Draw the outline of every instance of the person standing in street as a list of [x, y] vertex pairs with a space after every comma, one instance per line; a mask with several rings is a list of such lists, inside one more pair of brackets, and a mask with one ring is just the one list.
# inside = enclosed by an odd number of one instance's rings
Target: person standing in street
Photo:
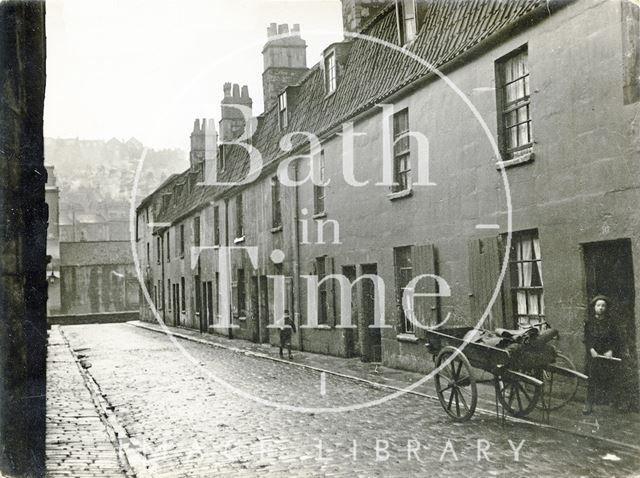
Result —
[[613, 397], [613, 389], [619, 377], [619, 368], [616, 361], [620, 361], [621, 342], [616, 325], [608, 316], [607, 311], [609, 304], [609, 299], [602, 295], [598, 295], [590, 302], [589, 318], [585, 321], [584, 334], [584, 341], [586, 352], [586, 372], [589, 377], [587, 387], [587, 396], [583, 411], [584, 414], [591, 414], [595, 403], [609, 403]]
[[288, 310], [285, 310], [283, 324], [280, 329], [280, 340], [279, 353], [280, 357], [283, 357], [283, 350], [286, 345], [288, 352], [288, 358], [292, 359], [291, 345], [292, 339], [292, 333], [297, 331], [296, 330], [295, 324], [291, 318]]

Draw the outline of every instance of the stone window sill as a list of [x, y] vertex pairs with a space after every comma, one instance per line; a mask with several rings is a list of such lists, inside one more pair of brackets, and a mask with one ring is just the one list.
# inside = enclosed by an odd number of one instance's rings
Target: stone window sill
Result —
[[399, 342], [416, 343], [420, 340], [413, 334], [411, 333], [401, 333], [396, 336], [396, 338]]
[[496, 168], [498, 171], [504, 168], [506, 169], [512, 167], [533, 162], [535, 158], [535, 154], [531, 151], [528, 151], [524, 153], [505, 161], [501, 161], [496, 162]]
[[282, 231], [283, 230], [283, 226], [281, 225], [277, 225], [279, 226], [272, 227], [271, 230], [272, 233], [277, 233]]
[[241, 243], [245, 241], [245, 236], [241, 236], [243, 237], [236, 237], [234, 240], [234, 244], [236, 244]]
[[324, 212], [321, 212], [317, 213], [312, 216], [313, 219], [321, 219], [327, 217], [327, 213], [323, 211]]
[[407, 189], [400, 191], [391, 193], [387, 195], [387, 198], [392, 201], [404, 198], [411, 197], [412, 195], [412, 189]]
[[318, 329], [321, 329], [328, 330], [332, 328], [327, 324], [319, 324], [315, 327]]

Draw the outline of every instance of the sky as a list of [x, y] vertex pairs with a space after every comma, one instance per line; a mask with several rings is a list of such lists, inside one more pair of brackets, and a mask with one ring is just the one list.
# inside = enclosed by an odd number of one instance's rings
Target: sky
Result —
[[254, 115], [262, 113], [262, 49], [267, 37], [266, 29], [270, 22], [300, 24], [302, 38], [307, 42], [307, 67], [318, 62], [323, 49], [331, 43], [342, 39], [341, 1], [335, 0], [47, 0], [47, 81], [44, 124], [45, 136], [83, 139], [138, 138], [146, 147], [189, 149], [189, 138], [195, 117], [220, 119], [220, 102], [225, 82], [248, 84]]

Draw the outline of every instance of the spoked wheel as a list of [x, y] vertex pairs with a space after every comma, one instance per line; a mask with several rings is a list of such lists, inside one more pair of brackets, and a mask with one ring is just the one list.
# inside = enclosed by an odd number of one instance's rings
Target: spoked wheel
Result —
[[538, 405], [542, 409], [550, 411], [559, 409], [573, 399], [577, 391], [578, 385], [578, 378], [576, 375], [562, 372], [564, 370], [575, 370], [575, 366], [569, 357], [558, 352], [553, 367], [543, 371], [543, 380], [545, 384], [544, 394]]
[[[515, 377], [506, 376], [496, 377], [495, 385], [498, 398], [505, 410], [511, 415], [517, 417], [524, 417], [533, 411], [537, 404], [542, 393], [542, 387], [537, 386], [526, 382]], [[537, 378], [542, 376], [542, 371], [526, 371], [527, 374]]]
[[[435, 374], [435, 381], [436, 389], [440, 403], [449, 416], [460, 422], [468, 420], [473, 416], [477, 403], [477, 392], [476, 381], [473, 375], [469, 361], [462, 352], [458, 353], [455, 348], [449, 346], [442, 349], [436, 358], [436, 366], [439, 371]], [[456, 355], [447, 365], [442, 366], [452, 355]]]

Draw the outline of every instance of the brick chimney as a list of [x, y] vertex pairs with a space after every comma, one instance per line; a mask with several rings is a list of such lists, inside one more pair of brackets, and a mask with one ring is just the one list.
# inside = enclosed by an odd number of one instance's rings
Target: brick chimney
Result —
[[220, 136], [222, 141], [229, 141], [237, 138], [244, 132], [245, 124], [245, 120], [242, 111], [235, 107], [229, 105], [239, 105], [249, 109], [248, 117], [251, 117], [252, 104], [252, 100], [249, 95], [247, 85], [241, 87], [237, 84], [225, 83], [223, 87], [224, 95], [221, 104], [221, 119], [219, 123]]
[[368, 22], [384, 8], [395, 3], [393, 0], [342, 0], [343, 28], [345, 32], [357, 33], [361, 32]]
[[306, 43], [300, 36], [300, 26], [294, 23], [290, 32], [288, 24], [281, 24], [271, 23], [267, 29], [268, 39], [262, 51], [264, 64], [263, 79], [264, 112], [268, 110], [276, 101], [279, 94], [288, 86], [297, 84], [308, 69], [306, 63]]
[[217, 136], [214, 119], [195, 119], [193, 130], [191, 134], [190, 165], [192, 169], [202, 163], [215, 158], [216, 154]]

